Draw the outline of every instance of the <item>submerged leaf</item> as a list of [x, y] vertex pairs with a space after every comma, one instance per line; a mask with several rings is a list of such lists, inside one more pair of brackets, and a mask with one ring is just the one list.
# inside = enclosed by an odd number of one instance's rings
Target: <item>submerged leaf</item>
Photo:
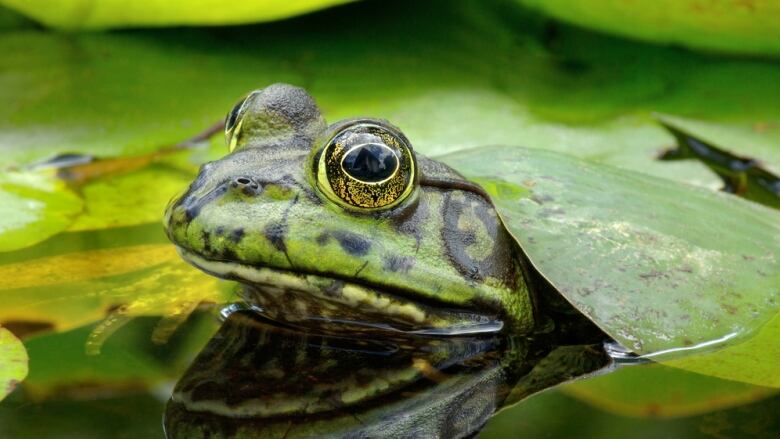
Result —
[[[537, 269], [579, 310], [624, 346], [637, 353], [662, 360], [732, 344], [762, 335], [757, 331], [780, 312], [780, 212], [732, 196], [604, 166], [548, 151], [491, 146], [441, 157], [447, 164], [491, 190], [497, 181], [528, 189], [527, 196], [503, 196], [504, 192], [490, 193], [505, 223]], [[750, 377], [758, 370], [766, 371], [779, 369], [780, 355], [762, 351], [733, 363], [729, 378], [770, 386], [778, 382], [758, 382]], [[712, 371], [696, 368], [701, 374]]]
[[716, 351], [669, 361], [669, 365], [680, 368], [727, 379], [743, 381], [757, 385], [780, 388], [780, 374], [777, 360], [780, 356], [780, 314], [776, 314], [769, 322], [759, 328], [757, 332], [744, 342]]
[[28, 370], [28, 359], [26, 350], [22, 344], [11, 332], [4, 328], [0, 327], [0, 401], [15, 388], [16, 384], [22, 381], [26, 377]]
[[643, 417], [689, 417], [737, 406], [760, 400], [777, 393], [778, 389], [751, 385], [741, 382], [725, 380], [686, 371], [664, 365], [652, 364], [624, 367], [608, 374], [585, 380], [581, 380], [562, 387], [563, 391], [604, 410], [626, 416]]

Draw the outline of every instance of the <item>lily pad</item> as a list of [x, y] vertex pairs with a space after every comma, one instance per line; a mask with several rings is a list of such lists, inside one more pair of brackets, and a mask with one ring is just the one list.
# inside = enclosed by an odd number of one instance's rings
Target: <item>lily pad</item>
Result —
[[657, 0], [649, 2], [598, 0], [520, 0], [523, 4], [537, 8], [559, 19], [591, 28], [624, 36], [662, 43], [680, 44], [696, 48], [741, 53], [780, 55], [780, 8], [773, 0], [757, 0], [737, 1], [719, 0], [702, 2], [695, 0]]
[[[638, 354], [666, 360], [762, 337], [758, 330], [777, 315], [780, 308], [780, 212], [728, 195], [584, 161], [549, 151], [490, 146], [441, 157], [449, 165], [487, 187], [505, 223], [537, 269], [582, 312], [624, 346]], [[780, 356], [762, 350], [729, 366], [729, 378], [776, 387], [780, 382], [769, 378], [778, 371]], [[719, 361], [711, 361], [712, 367], [698, 362], [695, 371], [714, 375]], [[506, 192], [499, 189], [509, 184], [527, 190]], [[769, 379], [757, 383], [753, 376]], [[677, 366], [687, 367], [684, 360]]]
[[185, 170], [162, 164], [155, 164], [133, 172], [101, 178], [86, 185], [80, 191], [85, 203], [84, 211], [69, 228], [70, 231], [91, 230], [112, 227], [119, 227], [153, 223], [159, 220], [162, 211], [175, 194], [187, 187], [194, 177], [196, 169]]
[[82, 208], [82, 200], [69, 190], [64, 183], [46, 174], [33, 172], [6, 172], [0, 174], [0, 246], [0, 252], [13, 250], [25, 247], [44, 240], [68, 228]]
[[0, 4], [17, 10], [51, 27], [67, 29], [101, 29], [113, 27], [233, 24], [275, 20], [292, 16], [347, 2], [352, 0], [262, 0], [234, 3], [228, 7], [220, 0], [193, 0], [186, 3], [148, 0], [49, 0], [33, 2], [22, 0], [0, 0]]
[[103, 342], [115, 331], [133, 318], [141, 316], [157, 316], [164, 317], [154, 335], [158, 341], [164, 341], [191, 312], [202, 303], [223, 303], [231, 300], [233, 291], [229, 283], [220, 281], [199, 271], [183, 262], [163, 235], [160, 224], [114, 229], [98, 232], [67, 233], [59, 236], [50, 242], [18, 252], [6, 254], [6, 260], [0, 260], [0, 292], [4, 301], [0, 311], [0, 323], [12, 328], [19, 333], [39, 334], [51, 331], [61, 332], [100, 321], [87, 347], [92, 353], [98, 353]]
[[28, 359], [26, 350], [22, 344], [11, 332], [4, 328], [0, 327], [0, 400], [4, 399], [15, 387], [15, 386], [25, 378], [28, 372]]

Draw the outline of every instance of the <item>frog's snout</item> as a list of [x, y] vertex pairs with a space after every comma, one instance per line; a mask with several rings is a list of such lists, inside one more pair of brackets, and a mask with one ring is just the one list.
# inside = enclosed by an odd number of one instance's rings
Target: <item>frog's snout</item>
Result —
[[262, 191], [262, 186], [257, 180], [252, 177], [246, 176], [241, 176], [235, 178], [229, 182], [230, 189], [248, 196], [254, 196], [260, 194]]

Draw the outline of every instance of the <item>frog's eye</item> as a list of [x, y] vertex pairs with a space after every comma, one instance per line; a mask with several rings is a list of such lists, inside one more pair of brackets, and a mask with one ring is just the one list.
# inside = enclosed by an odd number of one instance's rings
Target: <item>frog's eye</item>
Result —
[[352, 121], [345, 126], [337, 127], [327, 138], [314, 164], [317, 186], [327, 197], [347, 208], [362, 210], [376, 210], [390, 208], [400, 203], [413, 191], [416, 181], [416, 161], [411, 146], [405, 136], [398, 130], [382, 122], [370, 120]]
[[258, 92], [256, 91], [251, 93], [235, 105], [227, 115], [225, 121], [225, 137], [230, 153], [234, 150], [236, 146], [239, 132], [240, 132], [242, 119], [244, 115], [248, 103]]

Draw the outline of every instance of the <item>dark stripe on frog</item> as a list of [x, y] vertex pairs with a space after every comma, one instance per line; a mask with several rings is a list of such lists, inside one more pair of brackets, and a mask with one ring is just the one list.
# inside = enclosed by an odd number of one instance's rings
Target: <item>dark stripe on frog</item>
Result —
[[316, 239], [316, 243], [321, 246], [325, 245], [329, 242], [331, 237], [337, 240], [342, 249], [349, 254], [353, 256], [365, 256], [370, 250], [371, 246], [371, 242], [361, 236], [351, 232], [345, 231], [322, 232]]
[[277, 250], [284, 253], [290, 267], [294, 267], [290, 259], [285, 242], [287, 234], [289, 230], [288, 223], [289, 210], [298, 202], [299, 198], [297, 194], [284, 211], [282, 216], [282, 220], [278, 222], [274, 222], [266, 225], [263, 232], [265, 236]]
[[371, 245], [370, 241], [354, 233], [345, 231], [335, 231], [330, 234], [339, 242], [342, 249], [351, 255], [356, 256], [365, 256], [370, 251]]

